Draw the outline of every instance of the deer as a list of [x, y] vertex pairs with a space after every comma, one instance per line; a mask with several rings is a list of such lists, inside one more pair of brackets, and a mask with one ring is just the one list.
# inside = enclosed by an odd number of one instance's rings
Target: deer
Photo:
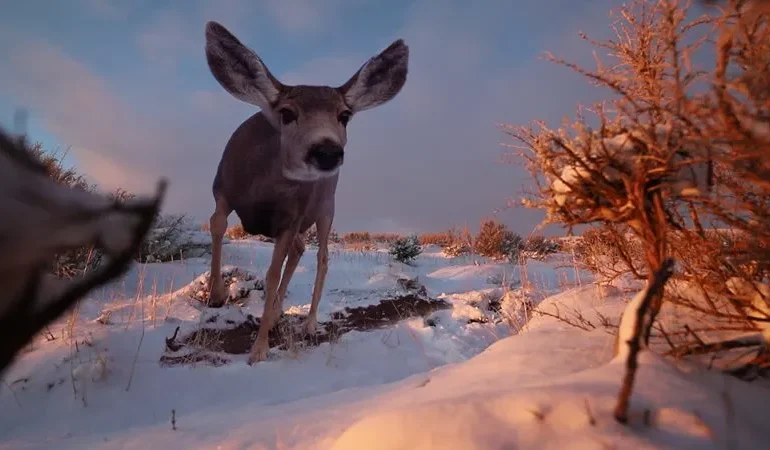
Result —
[[210, 73], [228, 93], [237, 99], [260, 108], [235, 130], [226, 144], [213, 181], [214, 211], [210, 218], [211, 251], [209, 307], [221, 307], [227, 302], [227, 295], [221, 273], [222, 246], [230, 215], [234, 210], [247, 234], [265, 236], [275, 241], [265, 279], [265, 302], [258, 333], [248, 357], [248, 365], [266, 360], [269, 348], [268, 334], [283, 312], [283, 303], [291, 279], [305, 250], [304, 235], [315, 224], [318, 238], [317, 265], [309, 312], [302, 325], [302, 332], [312, 335], [316, 334], [318, 309], [328, 269], [329, 238], [335, 214], [335, 195], [347, 141], [347, 127], [355, 114], [387, 103], [397, 95], [405, 84], [408, 70], [409, 49], [403, 39], [397, 39], [378, 54], [370, 58], [343, 84], [337, 87], [283, 84], [272, 74], [257, 53], [243, 44], [219, 22], [209, 21], [205, 27], [205, 52]]

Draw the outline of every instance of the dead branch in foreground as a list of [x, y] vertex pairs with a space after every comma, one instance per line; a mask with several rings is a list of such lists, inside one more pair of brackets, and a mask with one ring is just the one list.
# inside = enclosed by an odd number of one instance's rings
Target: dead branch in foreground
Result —
[[[117, 278], [127, 270], [159, 211], [166, 188], [165, 180], [161, 181], [153, 198], [119, 202], [91, 193], [58, 185], [48, 177], [43, 166], [31, 154], [24, 140], [15, 138], [0, 129], [0, 215], [3, 219], [0, 223], [0, 375], [9, 367], [18, 353], [44, 328], [63, 314], [88, 292]], [[103, 248], [109, 259], [98, 268], [79, 278], [60, 280], [48, 273], [48, 267], [57, 252], [92, 245]]]
[[615, 419], [621, 423], [628, 423], [628, 409], [634, 381], [638, 365], [638, 355], [642, 347], [643, 340], [650, 334], [645, 328], [653, 322], [652, 318], [646, 319], [653, 304], [660, 303], [659, 299], [663, 294], [663, 289], [667, 281], [673, 275], [674, 259], [666, 259], [659, 270], [653, 274], [644, 297], [636, 311], [628, 311], [636, 314], [633, 336], [627, 342], [629, 350], [626, 366], [626, 371], [621, 386], [614, 414]]

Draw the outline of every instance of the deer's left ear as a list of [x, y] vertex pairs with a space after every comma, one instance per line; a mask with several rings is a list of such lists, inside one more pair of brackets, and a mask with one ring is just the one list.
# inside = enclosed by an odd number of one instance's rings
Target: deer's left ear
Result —
[[211, 21], [206, 24], [205, 30], [207, 62], [211, 72], [217, 81], [233, 96], [243, 101], [260, 107], [267, 116], [271, 108], [278, 99], [284, 87], [271, 73], [256, 53], [244, 45], [229, 31], [219, 23]]
[[338, 88], [350, 108], [355, 112], [366, 110], [383, 104], [395, 97], [406, 82], [408, 67], [409, 48], [401, 38], [394, 42], [379, 54], [371, 58], [343, 85]]

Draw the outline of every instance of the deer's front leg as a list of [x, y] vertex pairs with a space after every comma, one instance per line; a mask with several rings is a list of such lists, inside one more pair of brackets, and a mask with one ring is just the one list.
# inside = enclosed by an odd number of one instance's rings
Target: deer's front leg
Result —
[[317, 257], [317, 271], [312, 296], [311, 306], [303, 328], [306, 334], [316, 334], [317, 324], [317, 316], [318, 308], [322, 294], [328, 269], [328, 242], [333, 216], [323, 217], [317, 221], [316, 226], [318, 234], [319, 245]]
[[217, 198], [216, 203], [215, 210], [210, 219], [210, 230], [212, 242], [212, 250], [209, 287], [210, 288], [208, 307], [220, 307], [224, 305], [227, 299], [227, 293], [221, 275], [221, 270], [222, 248], [223, 238], [227, 228], [227, 218], [231, 211], [226, 201]]
[[281, 316], [283, 309], [283, 302], [287, 293], [288, 286], [295, 272], [299, 262], [305, 250], [304, 238], [304, 234], [297, 234], [292, 243], [288, 252], [288, 258], [281, 279], [280, 285], [278, 289], [278, 300], [276, 304], [276, 318]]
[[279, 303], [278, 288], [281, 276], [281, 270], [296, 233], [293, 230], [282, 233], [276, 241], [273, 252], [271, 262], [266, 274], [265, 285], [266, 298], [257, 338], [251, 349], [248, 361], [250, 365], [256, 362], [263, 361], [267, 358], [267, 354], [269, 349], [269, 332], [276, 322], [278, 318], [276, 314], [277, 301]]

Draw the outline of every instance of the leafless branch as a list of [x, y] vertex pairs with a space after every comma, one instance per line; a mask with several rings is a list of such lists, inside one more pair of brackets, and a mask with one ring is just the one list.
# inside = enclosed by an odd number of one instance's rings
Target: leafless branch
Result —
[[[127, 270], [160, 207], [166, 188], [166, 181], [160, 181], [155, 197], [123, 203], [115, 202], [94, 194], [58, 185], [46, 175], [44, 168], [30, 153], [26, 143], [0, 130], [0, 216], [4, 217], [0, 229], [0, 374], [12, 363], [14, 357], [37, 333], [64, 313], [77, 301], [93, 289], [119, 277]], [[95, 244], [105, 249], [109, 260], [99, 268], [81, 277], [70, 280], [59, 280], [48, 274], [48, 267], [55, 254], [61, 251]]]

